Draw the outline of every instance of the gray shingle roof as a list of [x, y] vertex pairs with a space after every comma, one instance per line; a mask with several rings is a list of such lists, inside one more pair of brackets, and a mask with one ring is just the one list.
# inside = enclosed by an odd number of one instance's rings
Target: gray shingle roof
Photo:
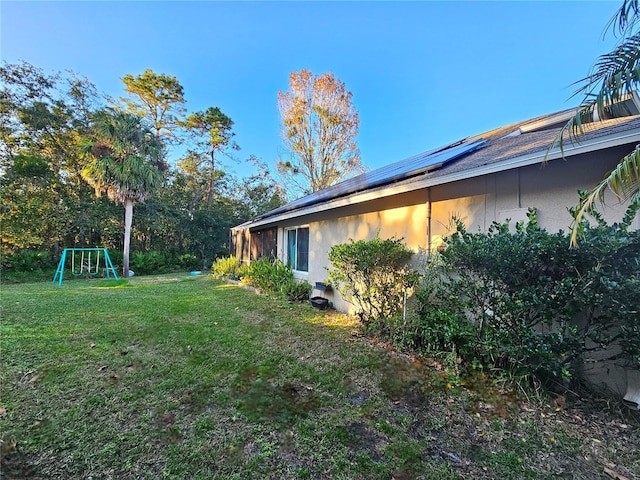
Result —
[[[288, 212], [294, 213], [296, 210], [361, 192], [374, 191], [384, 186], [409, 184], [427, 178], [435, 178], [506, 161], [510, 159], [548, 150], [560, 131], [566, 119], [553, 126], [555, 119], [576, 110], [572, 109], [509, 125], [390, 164], [375, 170], [346, 180], [329, 188], [305, 196], [260, 216], [244, 225]], [[579, 141], [582, 142], [627, 131], [640, 129], [640, 116], [615, 119], [590, 124], [584, 133], [579, 136]], [[543, 124], [547, 120], [552, 123], [541, 130], [528, 131], [527, 126]], [[565, 137], [565, 149], [571, 145], [571, 141]]]
[[[557, 127], [549, 130], [535, 131], [514, 136], [495, 137], [488, 141], [485, 147], [445, 166], [441, 169], [427, 174], [428, 176], [435, 177], [471, 169], [480, 166], [502, 162], [511, 159], [539, 152], [546, 152], [559, 134], [561, 127]], [[594, 139], [640, 128], [640, 116], [608, 120], [592, 124], [579, 137], [578, 141], [582, 143]], [[572, 141], [565, 135], [564, 140], [565, 148], [572, 146]]]

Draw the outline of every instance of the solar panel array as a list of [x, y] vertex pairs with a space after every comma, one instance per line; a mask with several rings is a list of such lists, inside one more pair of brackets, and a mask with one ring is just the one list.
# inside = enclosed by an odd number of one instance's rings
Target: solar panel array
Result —
[[258, 218], [263, 218], [344, 196], [368, 189], [406, 179], [439, 168], [446, 163], [480, 148], [485, 144], [487, 140], [478, 140], [467, 143], [458, 143], [434, 150], [422, 153], [346, 180], [340, 183], [295, 200]]

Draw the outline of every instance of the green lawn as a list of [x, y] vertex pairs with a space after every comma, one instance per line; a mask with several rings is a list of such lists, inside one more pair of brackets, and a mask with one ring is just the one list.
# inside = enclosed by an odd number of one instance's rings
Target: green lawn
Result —
[[2, 464], [1, 478], [91, 479], [392, 479], [513, 478], [608, 478], [605, 468], [631, 478], [640, 477], [640, 431], [634, 418], [607, 413], [534, 405], [500, 393], [449, 387], [442, 373], [356, 334], [357, 324], [341, 315], [258, 295], [234, 285], [223, 284], [206, 277], [173, 276], [133, 278], [130, 282], [68, 281], [60, 287], [48, 283], [4, 285], [1, 292], [0, 424]]

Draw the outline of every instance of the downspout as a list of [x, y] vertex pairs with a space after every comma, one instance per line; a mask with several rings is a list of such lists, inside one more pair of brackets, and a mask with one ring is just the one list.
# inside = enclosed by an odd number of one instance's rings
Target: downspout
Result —
[[[431, 200], [431, 188], [427, 186], [426, 193], [426, 229], [425, 266], [429, 263], [431, 255], [431, 241], [432, 237], [431, 226], [432, 209]], [[403, 300], [403, 320], [406, 321], [407, 307], [407, 293], [405, 289]]]
[[517, 208], [521, 208], [521, 187], [520, 168], [516, 168], [517, 178]]
[[426, 205], [426, 251], [426, 258], [427, 264], [430, 260], [431, 254], [432, 230], [431, 227], [432, 213], [431, 190], [432, 188], [428, 187], [426, 192], [427, 196]]

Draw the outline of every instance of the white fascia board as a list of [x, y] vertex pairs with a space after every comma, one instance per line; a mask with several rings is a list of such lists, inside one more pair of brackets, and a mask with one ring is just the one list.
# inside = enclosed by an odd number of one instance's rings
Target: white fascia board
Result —
[[426, 178], [401, 185], [390, 185], [373, 190], [357, 193], [344, 197], [324, 202], [259, 220], [255, 222], [247, 222], [241, 226], [251, 228], [275, 224], [287, 220], [386, 197], [462, 180], [541, 163], [567, 157], [578, 155], [640, 141], [640, 128], [608, 136], [599, 137], [579, 143], [575, 142], [568, 147], [564, 147], [564, 156], [558, 147], [549, 152], [545, 150], [538, 151], [527, 155], [515, 157], [498, 162], [433, 178]]

